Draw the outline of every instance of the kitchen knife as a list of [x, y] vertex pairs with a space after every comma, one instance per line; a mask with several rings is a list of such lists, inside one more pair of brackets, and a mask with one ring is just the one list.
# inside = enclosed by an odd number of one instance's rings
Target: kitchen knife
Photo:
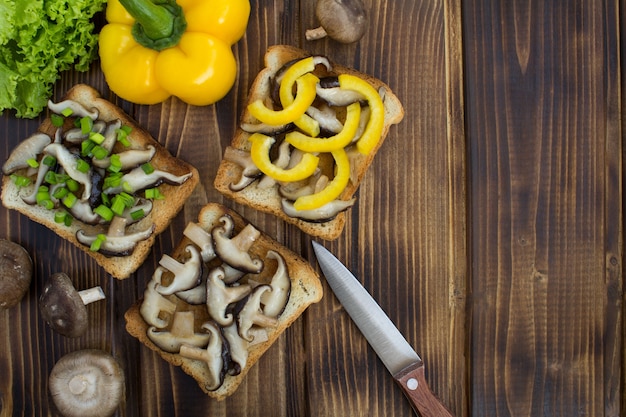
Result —
[[420, 357], [409, 344], [382, 309], [348, 269], [330, 252], [320, 244], [313, 241], [313, 247], [320, 267], [334, 293], [391, 374], [411, 403], [413, 409], [423, 417], [434, 417], [453, 416], [449, 410], [441, 403], [430, 389], [425, 379], [424, 364]]

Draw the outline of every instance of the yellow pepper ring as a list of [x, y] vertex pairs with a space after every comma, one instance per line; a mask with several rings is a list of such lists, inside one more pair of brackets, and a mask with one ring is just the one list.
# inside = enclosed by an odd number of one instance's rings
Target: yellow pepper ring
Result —
[[260, 133], [255, 133], [248, 138], [252, 145], [250, 153], [253, 162], [260, 171], [272, 178], [278, 181], [298, 181], [307, 178], [313, 174], [317, 167], [320, 158], [310, 153], [305, 153], [299, 163], [290, 169], [283, 169], [278, 167], [272, 163], [269, 157], [270, 148], [276, 140], [272, 137], [267, 136]]
[[380, 140], [382, 133], [384, 121], [384, 106], [381, 98], [379, 94], [367, 81], [355, 76], [347, 74], [342, 74], [338, 76], [340, 88], [350, 90], [358, 91], [364, 95], [369, 104], [370, 110], [370, 117], [363, 133], [356, 145], [358, 151], [365, 155], [369, 154], [374, 148]]
[[296, 131], [291, 132], [287, 134], [285, 140], [296, 148], [306, 152], [329, 152], [343, 148], [349, 144], [353, 139], [358, 129], [361, 111], [360, 103], [356, 102], [349, 105], [347, 108], [346, 118], [343, 129], [335, 135], [327, 138], [316, 138], [308, 136]]
[[[293, 91], [293, 86], [300, 77], [313, 71], [316, 65], [316, 59], [313, 57], [309, 57], [300, 60], [291, 65], [284, 73], [280, 84], [279, 95], [280, 100], [283, 107], [290, 105], [294, 100]], [[318, 136], [320, 131], [319, 122], [306, 114], [304, 114], [294, 121], [295, 125], [311, 136]]]
[[256, 100], [248, 105], [248, 110], [251, 115], [263, 123], [276, 126], [293, 122], [306, 112], [308, 108], [313, 102], [316, 96], [316, 85], [319, 80], [313, 73], [308, 73], [297, 79], [296, 83], [298, 88], [294, 101], [289, 105], [280, 110], [272, 110], [267, 108], [261, 99]]
[[331, 152], [336, 163], [336, 171], [333, 180], [322, 190], [314, 194], [302, 196], [296, 199], [293, 206], [297, 210], [310, 210], [318, 208], [338, 198], [347, 186], [350, 178], [350, 164], [347, 154], [344, 149], [339, 149]]

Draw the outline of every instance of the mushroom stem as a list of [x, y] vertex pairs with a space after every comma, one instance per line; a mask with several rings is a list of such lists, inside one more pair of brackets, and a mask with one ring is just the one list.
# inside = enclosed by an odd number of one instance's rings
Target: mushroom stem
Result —
[[100, 286], [97, 286], [92, 288], [84, 290], [79, 291], [78, 293], [80, 297], [85, 305], [89, 304], [93, 302], [101, 300], [106, 298], [105, 294]]
[[326, 30], [321, 26], [318, 27], [313, 29], [307, 29], [305, 33], [305, 37], [308, 41], [321, 39], [327, 36], [328, 34]]

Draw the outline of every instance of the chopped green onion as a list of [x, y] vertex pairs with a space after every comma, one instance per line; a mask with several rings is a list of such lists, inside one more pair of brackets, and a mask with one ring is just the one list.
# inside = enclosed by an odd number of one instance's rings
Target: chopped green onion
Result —
[[110, 158], [110, 165], [107, 169], [111, 172], [117, 172], [121, 171], [122, 167], [122, 166], [119, 154], [112, 154]]
[[62, 110], [61, 113], [63, 116], [68, 117], [72, 115], [73, 114], [73, 110], [69, 107]]
[[29, 186], [31, 183], [31, 179], [27, 177], [15, 174], [11, 174], [10, 177], [18, 188]]
[[66, 207], [71, 208], [75, 205], [78, 199], [77, 198], [74, 194], [70, 193], [68, 193], [62, 200], [63, 203]]
[[165, 197], [160, 191], [158, 188], [150, 188], [145, 190], [145, 198], [150, 199], [154, 199], [159, 200], [157, 199], [162, 199]]
[[102, 193], [101, 195], [101, 199], [103, 204], [110, 207], [111, 204], [110, 199], [108, 194]]
[[56, 127], [60, 127], [62, 126], [64, 122], [64, 118], [62, 116], [55, 114], [51, 114], [50, 118], [52, 125]]
[[87, 173], [89, 171], [90, 167], [90, 166], [85, 160], [78, 158], [77, 161], [76, 169], [81, 172], [83, 173]]
[[129, 147], [130, 145], [130, 141], [128, 140], [128, 136], [132, 130], [132, 129], [129, 125], [124, 125], [120, 128], [116, 130], [117, 137], [117, 141], [124, 145], [125, 147]]
[[98, 234], [96, 238], [92, 244], [91, 243], [90, 250], [93, 251], [99, 251], [101, 247], [102, 243], [104, 243], [106, 240], [106, 235], [102, 234]]
[[126, 205], [123, 198], [122, 198], [118, 195], [116, 195], [112, 200], [111, 210], [116, 214], [121, 216], [126, 207]]
[[54, 221], [57, 223], [64, 223], [67, 215], [67, 212], [64, 210], [60, 210], [56, 212], [54, 216]]
[[110, 222], [114, 215], [114, 212], [109, 208], [103, 204], [100, 205], [94, 209], [94, 212], [104, 219], [105, 221]]
[[50, 155], [47, 155], [43, 158], [42, 163], [49, 167], [54, 167], [52, 166], [56, 165], [56, 158]]
[[129, 182], [125, 181], [124, 181], [122, 185], [123, 190], [130, 193], [134, 192], [133, 188]]
[[81, 133], [86, 134], [90, 133], [93, 127], [93, 121], [90, 117], [86, 116], [85, 116], [80, 119], [80, 123]]
[[144, 172], [145, 173], [149, 175], [150, 174], [154, 172], [154, 168], [151, 163], [147, 162], [143, 164], [142, 163], [141, 167]]
[[37, 168], [39, 167], [39, 163], [36, 159], [32, 158], [28, 158], [26, 162], [31, 168]]
[[114, 188], [118, 187], [121, 183], [121, 179], [123, 175], [122, 173], [113, 173], [105, 177], [103, 185], [103, 189]]
[[132, 211], [130, 214], [132, 220], [135, 221], [136, 221], [144, 217], [145, 215], [145, 213], [143, 209], [137, 209], [139, 210]]
[[86, 156], [91, 156], [93, 148], [96, 146], [96, 143], [88, 139], [84, 140], [81, 144], [81, 155]]
[[88, 138], [97, 144], [101, 144], [104, 142], [105, 138], [101, 133], [94, 132], [90, 132], [89, 136], [90, 137]]
[[101, 160], [107, 157], [108, 155], [108, 151], [103, 147], [99, 145], [97, 145], [93, 147], [92, 152], [93, 156], [97, 159]]
[[58, 182], [58, 181], [56, 173], [52, 171], [47, 171], [44, 178], [45, 182], [46, 182], [50, 184], [57, 184]]
[[78, 191], [79, 187], [79, 183], [75, 180], [71, 178], [68, 178], [65, 182], [65, 183], [67, 187], [70, 191], [74, 192]]
[[54, 203], [49, 199], [43, 199], [39, 201], [38, 200], [38, 205], [42, 206], [48, 210], [52, 210], [54, 207]]
[[57, 187], [53, 192], [52, 196], [55, 198], [59, 200], [64, 198], [69, 192], [68, 188], [66, 187]]

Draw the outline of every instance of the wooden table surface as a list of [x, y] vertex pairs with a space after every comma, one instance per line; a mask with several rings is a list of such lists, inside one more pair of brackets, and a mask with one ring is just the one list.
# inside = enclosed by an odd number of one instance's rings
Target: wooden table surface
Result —
[[[254, 224], [316, 265], [308, 237], [292, 226], [224, 199], [211, 185], [219, 160], [235, 129], [251, 83], [262, 66], [262, 55], [268, 46], [282, 43], [302, 47], [381, 78], [396, 92], [407, 110], [404, 121], [393, 128], [364, 180], [344, 233], [335, 241], [323, 243], [358, 276], [426, 362], [429, 385], [456, 416], [626, 416], [623, 364], [623, 225], [622, 74], [624, 1], [600, 0], [534, 1], [462, 0], [368, 0], [370, 26], [358, 44], [344, 45], [328, 40], [307, 42], [303, 30], [316, 24], [313, 1], [253, 1], [248, 31], [234, 49], [239, 65], [239, 78], [227, 97], [212, 107], [191, 107], [174, 98], [154, 106], [132, 105], [111, 95], [96, 61], [88, 73], [64, 72], [54, 88], [56, 100], [75, 83], [87, 82], [127, 111], [174, 154], [197, 166], [203, 183], [167, 231], [159, 237], [147, 261], [130, 280], [114, 280], [77, 249], [57, 238], [51, 231], [1, 207], [0, 236], [21, 243], [31, 253], [35, 266], [34, 282], [20, 305], [0, 313], [0, 416], [44, 416], [53, 414], [46, 381], [52, 366], [63, 354], [86, 347], [108, 350], [120, 361], [127, 379], [126, 398], [118, 416], [406, 416], [413, 414], [403, 395], [324, 282], [325, 296], [288, 329], [253, 369], [233, 397], [221, 402], [209, 399], [181, 369], [171, 367], [125, 332], [123, 313], [140, 296], [160, 256], [177, 244], [186, 221], [195, 219], [200, 207], [208, 201], [222, 202], [243, 214]], [[45, 279], [58, 270], [70, 274], [80, 288], [102, 285], [108, 300], [89, 306], [91, 325], [85, 336], [72, 340], [51, 332], [40, 316], [36, 305]], [[0, 120], [0, 159], [4, 160], [15, 145], [35, 130], [40, 120], [19, 120], [7, 111]]]

